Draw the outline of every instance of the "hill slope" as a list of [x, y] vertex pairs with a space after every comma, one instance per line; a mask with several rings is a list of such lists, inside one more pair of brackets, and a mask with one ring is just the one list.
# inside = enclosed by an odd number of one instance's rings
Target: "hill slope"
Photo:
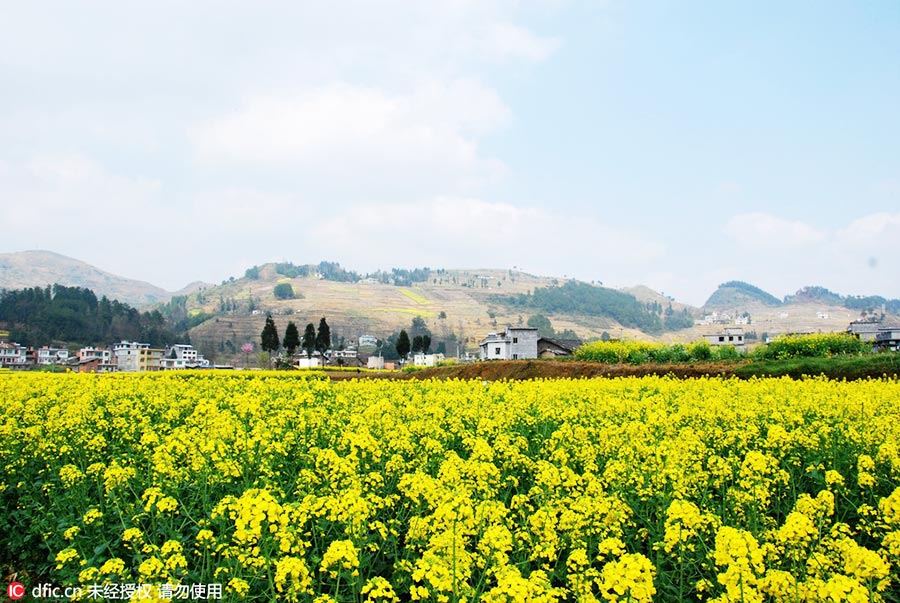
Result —
[[51, 284], [59, 284], [72, 287], [82, 287], [90, 289], [99, 297], [103, 296], [136, 306], [168, 301], [172, 297], [169, 292], [145, 282], [125, 278], [101, 270], [84, 262], [48, 251], [35, 250], [21, 252], [0, 254], [0, 288], [10, 290], [31, 287], [44, 287]]
[[717, 289], [708, 299], [703, 307], [707, 309], [717, 309], [730, 308], [734, 306], [758, 303], [767, 306], [778, 306], [782, 304], [781, 300], [757, 287], [741, 281], [730, 281], [720, 285]]

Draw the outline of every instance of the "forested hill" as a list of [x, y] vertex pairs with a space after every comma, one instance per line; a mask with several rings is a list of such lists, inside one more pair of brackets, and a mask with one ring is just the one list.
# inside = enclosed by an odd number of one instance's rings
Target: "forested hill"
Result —
[[674, 311], [670, 306], [664, 307], [658, 303], [642, 303], [630, 294], [577, 281], [569, 281], [560, 286], [537, 287], [531, 293], [493, 297], [494, 301], [513, 307], [557, 314], [579, 314], [587, 316], [599, 316], [611, 318], [625, 327], [639, 329], [647, 333], [654, 334], [660, 333], [664, 330], [674, 330], [693, 326], [693, 319], [686, 310]]
[[797, 291], [794, 295], [790, 295], [785, 298], [785, 303], [812, 303], [817, 302], [840, 306], [866, 313], [879, 313], [883, 308], [885, 312], [896, 315], [900, 313], [900, 299], [890, 299], [876, 295], [864, 296], [842, 295], [820, 286], [808, 286]]
[[769, 306], [777, 306], [782, 305], [782, 301], [773, 295], [751, 284], [741, 281], [730, 281], [720, 285], [704, 304], [704, 308], [714, 309], [721, 308], [728, 308], [739, 305], [744, 305], [750, 303], [760, 303]]
[[174, 295], [161, 288], [148, 283], [115, 275], [79, 260], [48, 251], [35, 251], [8, 253], [0, 253], [0, 289], [14, 290], [32, 287], [42, 287], [54, 283], [70, 287], [81, 287], [93, 291], [99, 296], [106, 296], [134, 306], [141, 306], [168, 301]]
[[0, 323], [9, 333], [11, 340], [24, 345], [35, 346], [53, 344], [104, 345], [123, 340], [140, 341], [159, 347], [175, 343], [188, 343], [187, 328], [192, 326], [185, 307], [185, 298], [175, 298], [160, 310], [142, 313], [129, 305], [105, 297], [97, 298], [93, 291], [85, 288], [56, 285], [42, 288], [37, 287], [8, 291], [0, 291]]

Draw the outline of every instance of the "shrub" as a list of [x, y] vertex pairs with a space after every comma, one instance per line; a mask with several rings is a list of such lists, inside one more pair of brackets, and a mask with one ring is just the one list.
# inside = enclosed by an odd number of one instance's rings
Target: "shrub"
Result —
[[871, 351], [870, 345], [849, 334], [841, 333], [824, 333], [826, 334], [793, 335], [780, 337], [766, 345], [758, 347], [753, 353], [754, 358], [762, 360], [778, 360], [796, 358], [820, 357], [829, 358], [835, 356], [859, 355]]
[[278, 283], [274, 288], [273, 292], [276, 299], [284, 300], [288, 299], [292, 299], [295, 297], [294, 292], [290, 283]]

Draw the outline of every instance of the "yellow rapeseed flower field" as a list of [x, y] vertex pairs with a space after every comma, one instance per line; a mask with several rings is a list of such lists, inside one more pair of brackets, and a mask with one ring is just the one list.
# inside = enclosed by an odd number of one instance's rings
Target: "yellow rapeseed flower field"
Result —
[[0, 563], [5, 575], [77, 588], [73, 599], [191, 600], [342, 602], [648, 602], [652, 601], [779, 602], [900, 601], [900, 385], [896, 381], [750, 380], [639, 378], [513, 382], [360, 380], [335, 383], [316, 377], [269, 372], [248, 374], [62, 375], [8, 373], [0, 376]]

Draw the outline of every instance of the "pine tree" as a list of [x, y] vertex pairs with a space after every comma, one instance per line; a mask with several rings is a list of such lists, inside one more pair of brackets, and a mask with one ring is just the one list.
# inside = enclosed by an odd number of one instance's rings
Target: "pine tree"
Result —
[[401, 331], [396, 344], [395, 345], [397, 352], [401, 359], [406, 358], [410, 351], [410, 340], [408, 334], [405, 330], [401, 330]]
[[261, 334], [261, 346], [264, 351], [271, 353], [273, 353], [279, 349], [279, 338], [276, 327], [272, 318], [271, 314], [268, 313], [264, 327]]
[[289, 322], [286, 328], [285, 334], [282, 345], [290, 356], [293, 356], [296, 350], [300, 345], [300, 339], [298, 330], [294, 322]]
[[307, 323], [301, 344], [301, 346], [306, 352], [309, 359], [316, 348], [316, 332], [313, 323]]
[[422, 335], [422, 353], [428, 354], [430, 349], [431, 341], [431, 336], [427, 334]]
[[317, 335], [315, 341], [315, 349], [319, 351], [323, 355], [331, 346], [331, 339], [330, 328], [323, 316], [320, 321]]
[[423, 351], [423, 341], [421, 335], [415, 335], [412, 340], [412, 346], [411, 350], [413, 354], [419, 353], [419, 352]]

